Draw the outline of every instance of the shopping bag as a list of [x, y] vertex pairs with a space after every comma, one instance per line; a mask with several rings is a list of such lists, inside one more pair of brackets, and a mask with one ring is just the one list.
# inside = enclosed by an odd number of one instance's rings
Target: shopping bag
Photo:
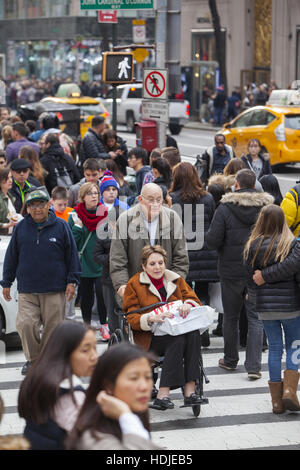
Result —
[[199, 330], [201, 334], [211, 326], [214, 320], [215, 310], [209, 306], [203, 305], [205, 306], [192, 307], [188, 315], [184, 319], [180, 315], [178, 309], [180, 305], [171, 305], [167, 311], [173, 312], [173, 318], [165, 318], [163, 323], [154, 323], [153, 330], [153, 334], [156, 336], [170, 335], [175, 336], [181, 335], [192, 331]]

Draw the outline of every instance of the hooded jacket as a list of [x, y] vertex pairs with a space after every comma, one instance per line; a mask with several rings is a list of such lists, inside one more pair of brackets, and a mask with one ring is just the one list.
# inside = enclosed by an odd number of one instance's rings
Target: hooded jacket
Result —
[[209, 248], [218, 250], [218, 273], [221, 278], [234, 279], [247, 279], [247, 271], [243, 261], [243, 253], [244, 247], [250, 235], [251, 230], [257, 219], [259, 213], [262, 207], [273, 203], [274, 197], [266, 193], [259, 193], [252, 189], [242, 189], [235, 192], [224, 194], [216, 211], [206, 238], [207, 244]]
[[74, 283], [79, 284], [81, 267], [75, 242], [70, 229], [67, 223], [61, 219], [57, 218], [53, 212], [49, 210], [49, 216], [46, 222], [40, 226], [36, 224], [30, 215], [26, 215], [24, 219], [18, 223], [14, 230], [5, 255], [3, 270], [3, 279], [0, 283], [3, 287], [10, 287], [17, 277], [17, 290], [21, 293], [40, 293], [61, 292], [65, 291], [67, 283]]

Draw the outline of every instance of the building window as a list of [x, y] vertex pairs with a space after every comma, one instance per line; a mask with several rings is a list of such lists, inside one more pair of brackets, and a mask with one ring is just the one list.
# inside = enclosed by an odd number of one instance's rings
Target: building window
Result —
[[4, 3], [4, 19], [14, 19], [18, 17], [18, 0], [5, 0]]

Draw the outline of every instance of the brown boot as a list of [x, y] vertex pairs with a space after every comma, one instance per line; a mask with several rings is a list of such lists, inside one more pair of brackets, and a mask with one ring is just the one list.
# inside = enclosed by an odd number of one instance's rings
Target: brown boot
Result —
[[285, 412], [282, 401], [283, 386], [283, 382], [272, 382], [268, 381], [270, 393], [271, 394], [273, 410], [272, 410], [274, 414], [281, 414]]
[[299, 374], [297, 370], [284, 370], [283, 391], [282, 400], [285, 410], [296, 411], [300, 411], [300, 406], [297, 395], [297, 391], [299, 378]]

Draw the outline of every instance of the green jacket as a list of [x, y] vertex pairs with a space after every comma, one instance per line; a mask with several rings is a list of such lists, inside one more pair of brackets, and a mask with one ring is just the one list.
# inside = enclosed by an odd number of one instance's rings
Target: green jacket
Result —
[[3, 235], [7, 235], [9, 230], [5, 228], [1, 228], [2, 224], [7, 223], [9, 222], [8, 215], [9, 210], [8, 209], [8, 199], [9, 197], [11, 201], [13, 204], [15, 199], [9, 194], [6, 197], [3, 192], [0, 189], [0, 234]]
[[[82, 270], [81, 277], [94, 278], [100, 277], [102, 273], [102, 266], [95, 263], [93, 259], [93, 253], [95, 245], [97, 240], [97, 235], [95, 230], [90, 237], [87, 243], [83, 253], [80, 259]], [[81, 228], [75, 225], [71, 213], [69, 217], [68, 222], [72, 231], [77, 246], [78, 252], [82, 249], [90, 233], [87, 228], [83, 224], [83, 227]]]

